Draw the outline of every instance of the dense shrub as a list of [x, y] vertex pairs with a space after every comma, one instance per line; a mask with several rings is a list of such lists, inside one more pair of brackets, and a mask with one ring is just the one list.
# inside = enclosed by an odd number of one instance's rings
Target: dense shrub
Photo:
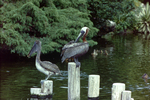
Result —
[[143, 8], [142, 6], [139, 14], [137, 17], [138, 18], [136, 18], [138, 23], [137, 24], [137, 28], [139, 32], [143, 34], [144, 38], [149, 39], [150, 37], [150, 6], [148, 2], [145, 7], [143, 4]]
[[[57, 0], [57, 2], [54, 0], [4, 0], [4, 1], [0, 9], [0, 43], [1, 49], [8, 49], [12, 52], [17, 53], [23, 56], [26, 56], [29, 51], [35, 40], [39, 40], [42, 41], [42, 52], [45, 53], [51, 52], [55, 51], [60, 52], [62, 46], [71, 40], [75, 40], [79, 33], [81, 28], [85, 26], [89, 27], [90, 29], [89, 36], [88, 34], [88, 39], [91, 39], [98, 31], [98, 29], [94, 28], [92, 23], [89, 18], [89, 14], [87, 8], [86, 0], [78, 0], [78, 2], [75, 0]], [[89, 41], [89, 42], [91, 46], [97, 43], [92, 40]]]
[[128, 29], [132, 29], [134, 26], [135, 20], [133, 9], [135, 9], [135, 6], [134, 1], [136, 0], [88, 0], [89, 7], [87, 8], [91, 11], [91, 15], [90, 18], [94, 24], [95, 26], [96, 27], [102, 31], [106, 31], [106, 21], [109, 20], [116, 22], [116, 33], [120, 33], [122, 31], [126, 31]]

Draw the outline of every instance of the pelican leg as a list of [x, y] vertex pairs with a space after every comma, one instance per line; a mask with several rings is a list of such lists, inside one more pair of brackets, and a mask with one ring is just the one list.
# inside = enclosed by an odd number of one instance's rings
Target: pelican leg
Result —
[[49, 74], [45, 80], [46, 80], [53, 74]]
[[78, 61], [78, 58], [74, 58], [75, 64], [76, 62], [76, 67], [78, 67], [82, 64]]
[[45, 79], [45, 80], [41, 80], [40, 83], [43, 84], [44, 82], [45, 81], [53, 74], [50, 73]]

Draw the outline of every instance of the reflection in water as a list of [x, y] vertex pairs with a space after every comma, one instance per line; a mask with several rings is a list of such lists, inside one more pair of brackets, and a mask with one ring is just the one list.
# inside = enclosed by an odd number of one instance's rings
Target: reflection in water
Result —
[[31, 99], [26, 99], [29, 100], [52, 100], [52, 98], [29, 98]]
[[88, 96], [88, 100], [99, 100], [99, 97], [93, 98], [89, 98]]
[[[79, 59], [81, 63], [81, 96], [82, 100], [86, 100], [89, 98], [87, 97], [88, 91], [88, 75], [93, 74], [97, 74], [101, 76], [100, 85], [101, 89], [100, 90], [100, 95], [99, 99], [102, 100], [110, 100], [111, 98], [111, 87], [113, 83], [117, 82], [121, 82], [126, 84], [126, 90], [131, 90], [132, 92], [132, 97], [136, 100], [150, 100], [150, 93], [149, 84], [145, 84], [145, 83], [141, 77], [143, 73], [147, 73], [147, 75], [149, 75], [150, 63], [150, 48], [149, 41], [141, 40], [137, 37], [130, 39], [130, 37], [116, 37], [109, 39], [109, 41], [102, 38], [103, 39], [98, 39], [98, 45], [97, 45], [92, 48], [90, 48], [88, 53]], [[36, 70], [34, 63], [34, 57], [33, 56], [33, 60], [29, 61], [3, 62], [1, 62], [0, 73], [0, 99], [3, 100], [9, 100], [13, 98], [13, 100], [26, 100], [30, 98], [30, 88], [33, 87], [40, 87], [40, 79], [44, 79], [45, 75]], [[41, 56], [41, 59], [45, 59], [51, 61], [52, 61], [60, 68], [62, 75], [63, 76], [57, 76], [53, 75], [49, 80], [53, 80], [53, 100], [67, 100], [68, 75], [67, 70], [67, 63], [61, 63], [60, 60], [61, 58], [53, 56], [48, 55], [48, 57]], [[109, 56], [107, 56], [103, 54], [98, 54], [94, 61], [91, 55], [93, 51], [93, 49], [100, 50], [106, 50], [109, 52]]]

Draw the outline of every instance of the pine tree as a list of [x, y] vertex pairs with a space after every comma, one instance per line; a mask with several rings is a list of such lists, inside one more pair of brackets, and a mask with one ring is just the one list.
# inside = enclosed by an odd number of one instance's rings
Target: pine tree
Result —
[[35, 40], [39, 40], [42, 41], [42, 53], [46, 53], [55, 51], [60, 52], [63, 45], [72, 40], [75, 40], [79, 33], [81, 28], [85, 26], [89, 27], [90, 29], [90, 33], [89, 31], [88, 37], [90, 45], [92, 45], [96, 44], [96, 42], [90, 39], [98, 32], [98, 29], [94, 28], [92, 23], [89, 18], [89, 12], [87, 9], [87, 4], [86, 0], [54, 0], [12, 0], [3, 0], [0, 4], [0, 28], [1, 26], [0, 33], [0, 43], [1, 49], [9, 49], [11, 52], [16, 53], [22, 56], [26, 56], [30, 50]]

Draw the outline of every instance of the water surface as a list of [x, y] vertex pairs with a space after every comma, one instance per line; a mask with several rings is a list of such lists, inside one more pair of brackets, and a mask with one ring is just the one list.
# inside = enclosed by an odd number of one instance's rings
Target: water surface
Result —
[[[149, 69], [150, 69], [150, 41], [141, 39], [140, 37], [135, 37], [133, 38], [129, 36], [123, 37], [116, 36], [116, 37], [101, 38], [97, 39], [99, 45], [93, 46], [95, 47], [90, 48], [88, 53], [79, 59], [81, 63], [81, 100], [87, 100], [88, 86], [88, 75], [92, 74], [96, 74], [100, 75], [100, 100], [111, 100], [111, 90], [112, 84], [117, 82], [121, 82], [126, 84], [126, 90], [132, 91], [132, 97], [136, 100], [150, 100], [150, 95], [149, 97], [150, 92], [149, 85], [145, 84], [144, 80], [142, 78], [142, 74], [146, 73], [150, 75]], [[0, 64], [0, 100], [25, 100], [30, 99], [30, 87], [40, 87], [40, 80], [45, 78], [46, 76], [38, 71], [35, 66], [34, 57], [29, 59], [21, 60], [14, 60], [10, 59], [7, 61], [1, 61]], [[53, 80], [53, 100], [67, 100], [67, 85], [68, 81], [67, 62], [62, 64], [60, 60], [59, 54], [51, 54], [49, 55], [42, 55], [40, 60], [47, 60], [52, 62], [58, 65], [62, 73], [62, 76], [53, 76], [49, 79]], [[94, 49], [103, 50], [108, 50], [108, 55], [103, 54], [99, 53], [94, 59], [91, 55]], [[11, 55], [6, 55], [9, 56]]]

